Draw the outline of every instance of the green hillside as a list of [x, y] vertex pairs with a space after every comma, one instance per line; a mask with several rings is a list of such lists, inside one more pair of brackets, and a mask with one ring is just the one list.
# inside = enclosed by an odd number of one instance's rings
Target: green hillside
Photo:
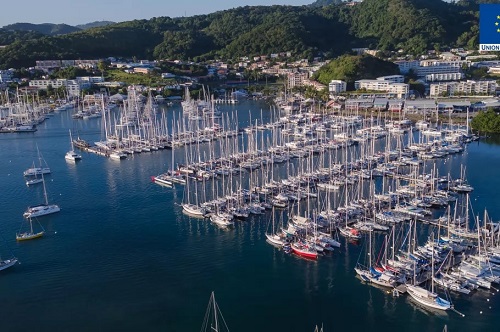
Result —
[[179, 18], [161, 17], [145, 20], [134, 20], [62, 35], [27, 38], [20, 36], [11, 37], [9, 45], [0, 51], [0, 68], [9, 67], [32, 66], [37, 59], [96, 58], [111, 56], [156, 59], [206, 59], [219, 57], [234, 59], [240, 56], [249, 56], [290, 51], [297, 57], [311, 57], [322, 53], [331, 58], [347, 53], [354, 47], [368, 47], [373, 49], [392, 50], [402, 49], [406, 52], [418, 54], [427, 49], [459, 46], [477, 49], [478, 6], [476, 2], [463, 0], [457, 3], [448, 3], [438, 0], [366, 0], [355, 6], [333, 4], [325, 6], [247, 6], [205, 15]]
[[321, 68], [316, 72], [313, 78], [323, 84], [327, 85], [333, 79], [346, 81], [348, 83], [352, 83], [357, 80], [362, 79], [374, 79], [377, 77], [388, 75], [399, 74], [398, 66], [393, 63], [382, 60], [378, 58], [367, 55], [360, 56], [348, 55], [344, 55], [337, 58]]

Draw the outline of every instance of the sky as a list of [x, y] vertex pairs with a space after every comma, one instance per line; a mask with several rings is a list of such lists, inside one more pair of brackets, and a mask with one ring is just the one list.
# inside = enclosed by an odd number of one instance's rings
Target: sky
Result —
[[75, 25], [104, 20], [118, 22], [127, 21], [135, 19], [148, 19], [153, 17], [168, 16], [172, 17], [189, 16], [212, 13], [216, 11], [243, 6], [268, 5], [306, 5], [314, 2], [314, 0], [187, 0], [101, 0], [22, 0], [22, 4], [15, 1], [5, 1], [0, 12], [0, 27], [14, 23], [63, 23], [71, 25]]

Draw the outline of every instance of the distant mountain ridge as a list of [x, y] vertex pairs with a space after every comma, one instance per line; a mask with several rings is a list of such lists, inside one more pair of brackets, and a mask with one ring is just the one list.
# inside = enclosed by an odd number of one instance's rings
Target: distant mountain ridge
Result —
[[15, 23], [7, 25], [2, 28], [6, 30], [19, 31], [32, 31], [40, 33], [46, 35], [54, 36], [55, 35], [61, 35], [70, 33], [82, 30], [76, 27], [65, 24], [41, 23], [43, 24], [21, 23]]
[[30, 31], [42, 34], [51, 36], [62, 35], [98, 27], [103, 27], [108, 25], [115, 24], [115, 22], [109, 21], [97, 21], [73, 26], [65, 24], [44, 23], [40, 24], [26, 23], [16, 23], [4, 26], [3, 29], [11, 31]]

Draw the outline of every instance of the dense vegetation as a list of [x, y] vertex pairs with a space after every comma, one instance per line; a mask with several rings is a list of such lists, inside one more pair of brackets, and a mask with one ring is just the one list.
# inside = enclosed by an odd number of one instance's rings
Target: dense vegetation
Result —
[[315, 74], [313, 78], [323, 84], [327, 85], [332, 79], [343, 80], [348, 83], [352, 83], [357, 80], [362, 79], [373, 79], [377, 77], [388, 75], [399, 74], [398, 66], [393, 63], [382, 60], [378, 58], [367, 55], [360, 56], [348, 55], [343, 55], [319, 69]]
[[496, 134], [500, 133], [500, 115], [496, 113], [493, 109], [489, 109], [485, 112], [481, 111], [472, 119], [471, 124], [472, 129], [480, 133], [496, 133]]
[[36, 59], [97, 58], [110, 56], [167, 59], [200, 59], [221, 57], [231, 59], [239, 57], [292, 51], [295, 57], [311, 57], [322, 54], [330, 58], [349, 52], [354, 47], [368, 47], [373, 49], [390, 50], [402, 49], [406, 52], [418, 54], [429, 48], [443, 48], [449, 46], [459, 46], [477, 49], [478, 23], [478, 3], [490, 0], [462, 0], [456, 3], [449, 3], [438, 0], [366, 0], [355, 6], [340, 4], [321, 5], [324, 1], [317, 2], [315, 6], [247, 6], [205, 15], [178, 18], [162, 17], [118, 23], [63, 35], [42, 37], [38, 36], [28, 39], [17, 36], [10, 37], [7, 47], [0, 51], [0, 68], [10, 67], [33, 66]]
[[107, 26], [113, 24], [117, 23], [116, 22], [108, 21], [95, 21], [89, 23], [76, 25], [75, 27], [81, 30], [84, 30], [92, 28]]
[[314, 7], [320, 7], [327, 6], [333, 4], [340, 4], [344, 1], [342, 0], [316, 0], [315, 2], [309, 5], [309, 6]]
[[10, 31], [0, 28], [0, 45], [8, 45], [13, 43], [16, 41], [20, 41], [34, 39], [42, 37], [43, 35], [39, 33], [31, 31]]

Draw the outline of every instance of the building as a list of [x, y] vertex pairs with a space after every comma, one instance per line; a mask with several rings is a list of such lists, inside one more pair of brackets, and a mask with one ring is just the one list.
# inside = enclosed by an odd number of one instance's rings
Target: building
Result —
[[446, 61], [457, 61], [461, 60], [461, 56], [448, 52], [444, 52], [439, 55], [440, 58]]
[[289, 73], [287, 76], [288, 88], [292, 88], [296, 86], [304, 86], [304, 82], [309, 79], [309, 73], [307, 72], [292, 72], [294, 73]]
[[401, 112], [403, 109], [404, 104], [404, 100], [402, 99], [391, 99], [389, 100], [388, 101], [388, 110], [392, 112]]
[[375, 98], [373, 102], [373, 107], [374, 109], [379, 111], [383, 111], [387, 110], [388, 106], [388, 98]]
[[436, 112], [437, 108], [435, 101], [431, 99], [420, 99], [416, 100], [406, 100], [404, 104], [404, 111], [410, 113], [423, 113], [430, 114], [434, 112]]
[[318, 82], [313, 80], [308, 79], [304, 81], [304, 86], [309, 86], [313, 88], [318, 91], [321, 91], [327, 88], [328, 87]]
[[390, 76], [386, 76], [378, 77], [377, 80], [387, 81], [391, 83], [404, 83], [404, 76], [402, 75], [388, 75]]
[[466, 80], [468, 81], [454, 82], [438, 83], [430, 85], [430, 96], [435, 97], [443, 95], [447, 95], [452, 96], [457, 94], [466, 95], [495, 95], [497, 87], [497, 84], [495, 80], [480, 80], [482, 81]]
[[[389, 81], [378, 78], [374, 80], [361, 80], [355, 81], [355, 90], [364, 89], [371, 91], [383, 91], [395, 96], [397, 98], [407, 98], [409, 93], [409, 85], [404, 83], [392, 83]], [[399, 74], [394, 76], [400, 76]]]
[[347, 99], [345, 102], [345, 109], [353, 111], [364, 110], [372, 109], [374, 105], [374, 99], [372, 98], [361, 98], [357, 99]]
[[80, 82], [81, 83], [87, 83], [91, 84], [102, 83], [105, 81], [104, 77], [100, 76], [88, 76], [86, 77], [76, 77], [76, 80]]
[[68, 94], [72, 96], [76, 96], [80, 95], [81, 90], [90, 87], [91, 84], [88, 82], [76, 80], [58, 79], [52, 80], [33, 80], [29, 82], [29, 87], [35, 87], [39, 90], [47, 90], [49, 86], [55, 89], [59, 88], [64, 87]]
[[389, 84], [389, 94], [395, 95], [397, 99], [398, 98], [407, 98], [409, 94], [409, 85], [404, 83], [391, 83], [393, 84]]
[[35, 69], [44, 71], [45, 72], [49, 72], [59, 68], [76, 67], [87, 69], [96, 69], [100, 60], [40, 60], [36, 62]]
[[345, 81], [339, 80], [332, 80], [329, 84], [328, 88], [330, 94], [338, 94], [346, 91], [347, 85]]
[[135, 67], [133, 70], [134, 74], [135, 73], [150, 74], [153, 70], [153, 68], [147, 67]]
[[407, 74], [411, 71], [409, 70], [414, 70], [419, 67], [420, 64], [419, 61], [415, 60], [409, 61], [404, 60], [402, 61], [396, 61], [395, 64], [397, 64], [399, 68], [401, 74]]
[[438, 102], [437, 108], [440, 113], [466, 112], [471, 106], [471, 101], [455, 100], [454, 101], [448, 102]]
[[100, 60], [74, 60], [74, 66], [77, 67], [87, 69], [97, 69], [99, 61]]
[[45, 72], [49, 72], [55, 69], [61, 68], [62, 66], [62, 64], [61, 60], [43, 60], [41, 61], [36, 61], [35, 69], [44, 71]]
[[457, 72], [453, 73], [448, 73], [434, 74], [430, 74], [425, 76], [425, 81], [429, 82], [442, 81], [449, 81], [460, 80], [464, 78], [465, 78], [465, 74], [461, 72]]

